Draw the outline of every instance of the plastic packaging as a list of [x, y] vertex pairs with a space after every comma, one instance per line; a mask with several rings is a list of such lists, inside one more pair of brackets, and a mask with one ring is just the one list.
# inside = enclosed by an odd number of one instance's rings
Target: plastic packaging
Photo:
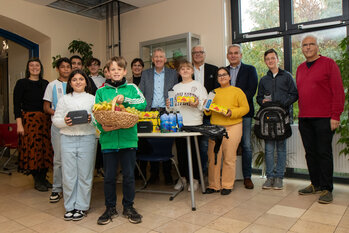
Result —
[[211, 91], [208, 96], [207, 100], [205, 104], [204, 109], [208, 111], [210, 109], [210, 105], [211, 105], [215, 96], [215, 92], [213, 91]]
[[180, 112], [178, 110], [176, 113], [177, 119], [178, 131], [182, 131], [183, 123], [183, 118]]
[[177, 126], [176, 115], [171, 111], [169, 115], [169, 131], [172, 132], [177, 132]]
[[174, 107], [174, 103], [175, 99], [174, 100], [175, 94], [176, 93], [172, 90], [171, 89], [168, 93], [169, 100], [170, 102], [170, 108], [173, 108]]
[[169, 116], [165, 113], [161, 115], [160, 120], [161, 124], [160, 122], [160, 129], [162, 133], [164, 133], [168, 132], [169, 126]]

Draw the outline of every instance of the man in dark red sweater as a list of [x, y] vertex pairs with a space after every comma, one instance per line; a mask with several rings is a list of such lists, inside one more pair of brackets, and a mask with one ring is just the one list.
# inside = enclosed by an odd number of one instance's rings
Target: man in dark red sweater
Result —
[[325, 204], [331, 203], [333, 200], [332, 192], [333, 188], [333, 167], [332, 140], [335, 130], [339, 125], [341, 112], [343, 113], [345, 96], [340, 71], [334, 60], [320, 55], [316, 37], [309, 35], [302, 40], [302, 51], [306, 59], [297, 69], [296, 76], [297, 85], [299, 96], [299, 128], [306, 154], [306, 159], [310, 177], [311, 184], [303, 189], [299, 190], [299, 195], [321, 193], [318, 202]]

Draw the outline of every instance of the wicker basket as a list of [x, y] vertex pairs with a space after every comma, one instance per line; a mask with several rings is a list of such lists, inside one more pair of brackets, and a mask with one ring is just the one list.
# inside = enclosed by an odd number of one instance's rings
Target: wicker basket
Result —
[[115, 97], [112, 102], [112, 110], [106, 111], [97, 111], [93, 113], [95, 118], [97, 122], [103, 125], [114, 126], [120, 128], [129, 128], [134, 126], [138, 121], [138, 116], [134, 114], [126, 112], [116, 111], [115, 110], [116, 101], [116, 97]]

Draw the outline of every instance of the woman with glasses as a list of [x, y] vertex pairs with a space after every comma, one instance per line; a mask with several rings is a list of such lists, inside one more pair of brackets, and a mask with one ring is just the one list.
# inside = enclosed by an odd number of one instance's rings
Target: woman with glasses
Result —
[[224, 138], [216, 159], [214, 151], [215, 141], [210, 139], [208, 149], [208, 180], [209, 184], [206, 190], [206, 194], [218, 192], [222, 195], [226, 195], [230, 194], [233, 188], [235, 179], [235, 172], [236, 152], [242, 136], [242, 117], [249, 111], [249, 107], [247, 99], [243, 91], [239, 88], [232, 86], [231, 87], [229, 71], [224, 67], [220, 67], [217, 72], [217, 77], [220, 87], [214, 90], [216, 94], [213, 100], [214, 104], [218, 105], [222, 108], [227, 109], [226, 113], [213, 111], [205, 111], [205, 115], [211, 115], [211, 124], [218, 125], [225, 127], [229, 137], [228, 139]]

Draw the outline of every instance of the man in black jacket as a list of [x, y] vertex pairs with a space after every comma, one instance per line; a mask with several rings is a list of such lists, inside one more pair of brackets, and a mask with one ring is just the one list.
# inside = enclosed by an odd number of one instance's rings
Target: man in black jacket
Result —
[[243, 118], [243, 134], [241, 142], [242, 142], [242, 166], [244, 181], [245, 188], [249, 189], [253, 189], [254, 185], [251, 179], [252, 167], [252, 155], [251, 136], [252, 118], [254, 115], [254, 111], [253, 98], [256, 92], [257, 87], [258, 83], [258, 79], [256, 70], [254, 66], [245, 64], [241, 62], [242, 56], [241, 46], [237, 44], [233, 44], [228, 47], [227, 58], [230, 64], [230, 65], [226, 68], [230, 70], [231, 81], [231, 85], [235, 86], [241, 89], [245, 94], [247, 98], [249, 104], [250, 110]]
[[[290, 73], [279, 68], [278, 65], [279, 60], [277, 53], [274, 49], [269, 49], [264, 54], [264, 60], [269, 70], [265, 76], [261, 78], [258, 87], [257, 102], [261, 107], [266, 102], [276, 102], [283, 106], [285, 109], [289, 110], [291, 105], [298, 99], [298, 92], [294, 81]], [[262, 187], [264, 189], [270, 189], [272, 188], [278, 190], [283, 189], [283, 180], [286, 161], [286, 139], [282, 140], [265, 140], [265, 159], [267, 180]], [[274, 152], [275, 146], [277, 149], [277, 161], [274, 167]]]
[[[207, 63], [205, 63], [206, 53], [203, 46], [197, 45], [192, 48], [192, 59], [194, 70], [194, 79], [202, 84], [206, 89], [208, 93], [219, 86], [216, 78], [217, 74], [218, 67]], [[199, 141], [200, 145], [200, 154], [202, 166], [204, 173], [208, 172], [207, 171], [207, 167], [208, 157], [207, 153], [208, 149], [208, 136], [201, 136]], [[203, 124], [206, 125], [210, 125], [210, 117], [204, 115]]]

